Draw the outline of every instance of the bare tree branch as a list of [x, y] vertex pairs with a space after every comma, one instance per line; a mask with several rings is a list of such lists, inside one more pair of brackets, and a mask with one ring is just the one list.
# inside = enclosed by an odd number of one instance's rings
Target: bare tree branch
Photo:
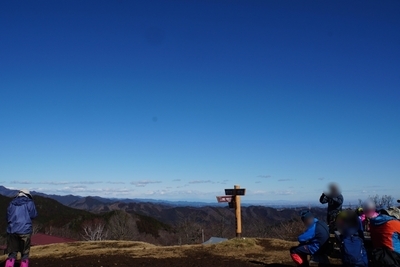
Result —
[[107, 238], [107, 234], [106, 225], [104, 221], [99, 219], [95, 219], [90, 221], [85, 222], [82, 226], [83, 230], [82, 238], [87, 241], [99, 241], [104, 240]]

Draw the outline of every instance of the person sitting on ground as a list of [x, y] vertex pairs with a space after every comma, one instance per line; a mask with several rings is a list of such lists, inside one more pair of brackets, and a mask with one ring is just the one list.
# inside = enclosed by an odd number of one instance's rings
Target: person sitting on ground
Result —
[[348, 267], [368, 267], [368, 258], [366, 250], [364, 244], [364, 238], [362, 226], [360, 219], [356, 211], [350, 210], [345, 210], [340, 212], [337, 219], [338, 233], [335, 237], [340, 245], [340, 249], [343, 266]]
[[342, 209], [342, 207], [344, 200], [343, 196], [340, 191], [339, 187], [335, 184], [330, 184], [328, 193], [323, 193], [320, 198], [320, 203], [323, 204], [328, 204], [327, 221], [329, 228], [330, 233], [334, 233], [335, 228], [335, 224], [336, 218], [339, 213]]
[[7, 251], [10, 252], [6, 261], [5, 267], [13, 267], [19, 251], [21, 254], [21, 267], [28, 267], [29, 263], [29, 256], [32, 231], [32, 220], [37, 217], [37, 211], [31, 195], [29, 191], [23, 188], [11, 202], [8, 208], [7, 213], [8, 226], [7, 229]]
[[315, 218], [311, 211], [308, 210], [301, 213], [301, 218], [307, 230], [298, 237], [299, 245], [290, 249], [291, 257], [295, 263], [299, 266], [310, 266], [307, 258], [308, 255], [314, 256], [312, 255], [323, 254], [328, 244], [329, 240], [329, 231], [328, 226], [324, 223]]
[[388, 266], [400, 266], [400, 233], [399, 208], [390, 208], [392, 209], [382, 210], [380, 214], [374, 218], [370, 219], [370, 232], [372, 244], [375, 249], [373, 253], [372, 260], [376, 266], [384, 267]]
[[376, 206], [374, 202], [370, 200], [367, 200], [363, 205], [363, 209], [362, 207], [363, 213], [360, 217], [363, 227], [365, 231], [369, 232], [369, 228], [370, 220], [371, 219], [376, 217], [380, 214], [376, 212]]

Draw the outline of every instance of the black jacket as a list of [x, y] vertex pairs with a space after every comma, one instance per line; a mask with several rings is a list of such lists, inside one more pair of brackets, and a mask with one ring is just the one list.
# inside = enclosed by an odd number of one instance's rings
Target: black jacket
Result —
[[334, 197], [323, 194], [322, 194], [320, 198], [320, 202], [321, 204], [325, 204], [328, 203], [328, 215], [337, 215], [342, 209], [342, 205], [344, 201], [343, 195], [341, 194], [338, 195]]

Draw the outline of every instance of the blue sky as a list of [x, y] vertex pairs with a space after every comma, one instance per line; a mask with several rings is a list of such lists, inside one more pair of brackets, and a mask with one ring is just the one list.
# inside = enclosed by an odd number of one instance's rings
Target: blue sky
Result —
[[400, 167], [400, 34], [400, 2], [342, 1], [151, 1], [1, 1], [0, 6], [0, 128], [0, 182], [6, 186], [16, 188], [24, 187], [49, 193], [168, 199], [194, 199], [212, 201], [235, 183], [247, 188], [247, 200], [277, 201], [315, 201], [330, 181], [339, 182], [348, 201], [374, 194], [392, 194], [397, 198]]

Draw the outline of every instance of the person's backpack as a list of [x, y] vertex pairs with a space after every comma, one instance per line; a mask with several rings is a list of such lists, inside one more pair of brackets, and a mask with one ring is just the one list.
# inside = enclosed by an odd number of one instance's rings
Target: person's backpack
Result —
[[385, 209], [381, 210], [381, 213], [384, 214], [388, 215], [397, 219], [400, 220], [400, 209], [396, 207], [392, 207]]
[[400, 266], [400, 254], [397, 253], [386, 248], [383, 248], [379, 249], [375, 249], [372, 253], [372, 262], [374, 267], [396, 267]]
[[341, 248], [340, 247], [343, 266], [348, 267], [368, 267], [368, 259], [366, 250], [364, 246], [363, 239], [356, 234], [354, 235], [342, 237]]

